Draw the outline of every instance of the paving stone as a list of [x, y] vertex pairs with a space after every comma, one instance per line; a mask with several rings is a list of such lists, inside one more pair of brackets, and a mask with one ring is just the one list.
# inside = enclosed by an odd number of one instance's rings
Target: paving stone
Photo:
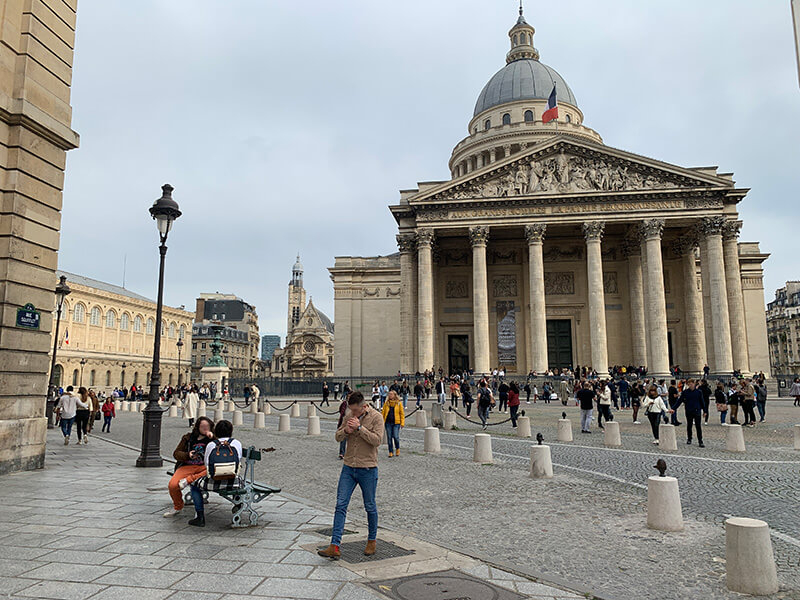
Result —
[[270, 563], [279, 562], [290, 553], [286, 551], [270, 549], [256, 548], [235, 548], [225, 548], [213, 556], [217, 559], [224, 560], [236, 560], [252, 562], [261, 562]]
[[123, 554], [151, 554], [156, 553], [170, 544], [163, 542], [155, 542], [143, 540], [118, 540], [104, 547], [104, 551]]
[[224, 593], [245, 594], [251, 593], [265, 578], [257, 576], [233, 575], [230, 574], [223, 577], [218, 577], [200, 576], [192, 575], [186, 578], [172, 586], [174, 589], [185, 590], [207, 591]]
[[92, 565], [100, 565], [115, 557], [115, 553], [111, 552], [72, 550], [59, 549], [51, 551], [50, 553], [39, 558], [41, 560], [50, 562]]
[[333, 599], [336, 600], [385, 600], [385, 596], [376, 594], [376, 593], [360, 585], [352, 583], [346, 583]]
[[162, 567], [173, 559], [169, 557], [153, 555], [129, 554], [123, 554], [111, 559], [104, 564], [108, 566], [121, 567], [131, 567], [149, 569], [158, 569]]
[[80, 582], [92, 582], [97, 578], [114, 570], [114, 567], [106, 567], [94, 565], [90, 565], [63, 563], [51, 563], [33, 568], [30, 561], [23, 574], [25, 578], [34, 579]]
[[295, 599], [328, 600], [334, 597], [343, 584], [338, 581], [316, 581], [297, 579], [271, 578], [250, 593], [254, 595], [269, 596], [279, 598]]
[[30, 560], [52, 552], [48, 549], [6, 545], [6, 542], [0, 541], [0, 559]]
[[173, 590], [139, 587], [134, 588], [117, 586], [112, 586], [106, 588], [97, 594], [91, 597], [91, 600], [122, 600], [129, 597], [133, 600], [163, 600], [167, 598], [172, 598]]
[[178, 591], [169, 596], [169, 600], [219, 600], [223, 595], [216, 593], [208, 593], [193, 591]]
[[352, 581], [360, 577], [346, 568], [334, 566], [319, 566], [314, 568], [308, 579], [317, 580]]
[[221, 574], [232, 573], [238, 569], [244, 563], [234, 561], [211, 559], [181, 558], [177, 558], [163, 565], [162, 568], [170, 570], [204, 573], [214, 573]]
[[65, 581], [42, 581], [20, 590], [16, 592], [17, 596], [52, 600], [84, 600], [103, 589], [103, 586], [89, 583], [76, 583]]
[[29, 587], [35, 582], [28, 579], [0, 576], [0, 588], [3, 594], [12, 595], [18, 590]]
[[281, 562], [285, 564], [319, 565], [326, 565], [330, 563], [329, 559], [321, 557], [314, 553], [304, 550], [295, 550], [288, 553], [288, 554]]
[[246, 562], [234, 573], [239, 574], [266, 577], [295, 578], [306, 578], [311, 572], [313, 567], [309, 565], [281, 564], [274, 564], [258, 562]]
[[171, 586], [187, 576], [188, 574], [184, 572], [128, 567], [121, 567], [108, 574], [96, 579], [95, 582], [100, 584], [124, 586], [166, 588]]

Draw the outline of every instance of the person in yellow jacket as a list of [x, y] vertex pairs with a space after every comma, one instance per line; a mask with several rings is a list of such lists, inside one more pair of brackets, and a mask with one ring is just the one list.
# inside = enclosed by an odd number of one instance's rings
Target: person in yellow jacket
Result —
[[394, 456], [399, 456], [399, 437], [400, 429], [405, 425], [405, 416], [403, 407], [398, 395], [395, 391], [390, 391], [388, 395], [388, 400], [384, 405], [382, 410], [390, 458]]

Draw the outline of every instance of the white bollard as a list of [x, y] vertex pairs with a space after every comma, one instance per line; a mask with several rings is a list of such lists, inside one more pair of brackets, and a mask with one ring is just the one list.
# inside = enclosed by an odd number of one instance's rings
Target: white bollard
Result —
[[658, 445], [661, 450], [668, 451], [677, 451], [677, 441], [675, 427], [674, 425], [661, 423], [659, 426], [659, 443]]
[[262, 412], [266, 415], [270, 415], [271, 413], [271, 405], [266, 402], [264, 402]]
[[800, 450], [800, 424], [796, 424], [794, 427], [794, 449], [796, 450]]
[[316, 416], [316, 408], [313, 404], [309, 403], [307, 407], [307, 418], [310, 418]]
[[424, 430], [424, 453], [437, 453], [441, 451], [439, 433], [439, 429], [435, 427], [426, 427]]
[[621, 447], [621, 441], [619, 425], [618, 421], [606, 421], [604, 425], [604, 445], [607, 447]]
[[443, 414], [443, 428], [446, 430], [451, 430], [456, 428], [457, 418], [456, 413], [451, 411], [445, 411]]
[[770, 536], [768, 524], [762, 520], [734, 517], [725, 520], [726, 538], [726, 581], [728, 589], [736, 592], [753, 595], [770, 595], [778, 592], [778, 585], [775, 561]]
[[416, 427], [423, 428], [427, 427], [427, 416], [425, 411], [420, 409], [415, 413], [416, 417], [416, 421], [415, 423]]
[[236, 410], [236, 408], [235, 404], [231, 399], [227, 404], [227, 408], [228, 412], [232, 412]]
[[264, 413], [256, 412], [254, 419], [254, 429], [265, 429], [265, 417]]
[[136, 402], [132, 404], [136, 405], [135, 406], [135, 412], [141, 412], [143, 409], [143, 402]]
[[178, 417], [178, 408], [177, 406], [173, 404], [169, 409], [169, 417]]
[[308, 418], [307, 435], [321, 435], [320, 426], [320, 419], [317, 415], [313, 415]]
[[286, 432], [290, 431], [290, 415], [283, 413], [285, 414], [280, 414], [279, 419], [279, 423], [278, 432]]
[[294, 418], [299, 418], [300, 416], [300, 408], [299, 404], [295, 403], [291, 405], [290, 416]]
[[491, 440], [490, 434], [480, 433], [474, 435], [474, 443], [473, 462], [484, 464], [493, 463]]
[[220, 409], [219, 407], [215, 409], [214, 414], [214, 422], [217, 423], [222, 420], [224, 420], [224, 412], [221, 407]]
[[243, 416], [242, 411], [236, 409], [233, 413], [233, 419], [232, 424], [235, 426], [242, 426], [243, 424]]
[[251, 414], [257, 414], [258, 412], [258, 408], [257, 403], [256, 401], [252, 401], [249, 406], [249, 410]]
[[684, 528], [682, 516], [682, 510], [678, 484], [678, 480], [674, 477], [650, 476], [648, 480], [647, 527], [651, 529], [666, 531], [680, 531]]
[[201, 400], [198, 403], [197, 417], [206, 417], [206, 405], [205, 401]]
[[552, 465], [550, 447], [546, 445], [532, 445], [530, 449], [530, 478], [553, 478], [553, 469]]
[[742, 427], [741, 425], [735, 424], [733, 425], [729, 425], [726, 429], [726, 451], [731, 452], [745, 452], [745, 444]]
[[115, 411], [118, 412], [121, 410], [121, 402], [118, 400], [116, 400], [112, 403], [114, 404]]
[[530, 418], [526, 416], [518, 418], [517, 427], [517, 437], [522, 437], [524, 438], [531, 437], [531, 431]]
[[127, 401], [122, 401], [121, 404], [121, 408], [122, 412], [128, 412], [130, 409], [129, 402]]
[[557, 441], [562, 442], [573, 442], [573, 437], [571, 421], [568, 419], [559, 419], [557, 427]]

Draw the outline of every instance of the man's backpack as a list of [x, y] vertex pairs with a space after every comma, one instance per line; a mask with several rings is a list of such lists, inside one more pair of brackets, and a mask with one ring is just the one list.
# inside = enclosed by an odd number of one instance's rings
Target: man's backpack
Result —
[[231, 445], [233, 438], [223, 441], [217, 441], [216, 446], [208, 457], [208, 477], [214, 481], [221, 481], [234, 479], [238, 471], [240, 459], [237, 449]]

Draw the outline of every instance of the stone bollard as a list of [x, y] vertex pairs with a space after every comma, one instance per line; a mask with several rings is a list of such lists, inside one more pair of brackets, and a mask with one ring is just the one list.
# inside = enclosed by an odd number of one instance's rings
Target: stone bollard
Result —
[[254, 401], [250, 403], [249, 408], [249, 412], [252, 414], [256, 414], [258, 413], [258, 409], [257, 402]]
[[178, 408], [177, 406], [173, 404], [169, 409], [169, 417], [178, 417]]
[[726, 429], [726, 451], [731, 452], [745, 452], [745, 444], [742, 427], [741, 425], [735, 424], [733, 425], [729, 425]]
[[290, 431], [290, 416], [284, 413], [279, 415], [279, 423], [278, 432], [286, 432]]
[[307, 435], [321, 435], [320, 426], [320, 419], [317, 415], [313, 415], [308, 418], [307, 431]]
[[661, 450], [666, 451], [677, 451], [677, 443], [675, 427], [674, 425], [661, 423], [659, 426], [659, 441], [658, 445]]
[[221, 407], [220, 409], [219, 407], [215, 409], [214, 414], [214, 422], [217, 423], [222, 420], [224, 420], [224, 412]]
[[135, 413], [136, 412], [141, 412], [143, 408], [143, 402], [134, 402], [133, 404]]
[[264, 402], [263, 408], [262, 412], [266, 415], [270, 415], [271, 413], [271, 405], [266, 402]]
[[447, 411], [443, 414], [444, 424], [444, 430], [451, 430], [456, 428], [457, 416], [455, 412]]
[[573, 442], [573, 437], [571, 421], [570, 419], [559, 419], [557, 427], [557, 441], [562, 442]]
[[530, 417], [524, 416], [519, 418], [517, 424], [517, 437], [528, 438], [526, 437], [531, 437], [531, 432]]
[[236, 410], [236, 408], [235, 404], [231, 399], [227, 404], [227, 410], [228, 412], [232, 412]]
[[415, 413], [416, 419], [415, 426], [421, 428], [427, 427], [427, 416], [424, 410], [420, 409]]
[[265, 415], [261, 412], [256, 412], [254, 419], [254, 429], [265, 429]]
[[127, 401], [122, 401], [121, 404], [121, 411], [124, 412], [128, 412], [130, 409], [129, 402]]
[[794, 449], [796, 450], [800, 450], [800, 424], [796, 424], [794, 427]]
[[493, 463], [491, 440], [490, 434], [480, 433], [474, 435], [474, 443], [473, 462], [484, 464]]
[[430, 421], [432, 426], [437, 427], [443, 427], [443, 414], [444, 410], [443, 405], [437, 402], [431, 406], [431, 416]]
[[678, 480], [674, 477], [650, 476], [648, 480], [647, 528], [665, 531], [683, 531], [683, 524], [681, 503], [678, 484]]
[[316, 408], [313, 404], [309, 403], [307, 407], [307, 418], [310, 418], [316, 416]]
[[550, 447], [546, 445], [532, 445], [530, 449], [530, 478], [552, 478], [553, 474]]
[[435, 427], [426, 427], [424, 430], [424, 453], [437, 453], [441, 451], [439, 433], [439, 429]]
[[198, 403], [197, 417], [206, 417], [206, 405], [205, 401], [201, 400]]
[[619, 425], [618, 421], [606, 421], [604, 428], [604, 446], [614, 448], [622, 446], [621, 441]]
[[235, 426], [242, 426], [243, 424], [243, 416], [242, 411], [236, 409], [233, 413], [233, 419], [232, 424]]
[[121, 403], [119, 400], [115, 400], [113, 404], [114, 404], [115, 411], [118, 412], [121, 410]]
[[725, 520], [726, 538], [726, 582], [729, 590], [750, 595], [770, 595], [778, 592], [778, 584], [775, 563], [768, 524], [762, 520], [734, 517]]
[[294, 418], [299, 418], [300, 416], [300, 408], [299, 404], [295, 403], [291, 405], [290, 414], [290, 416]]

